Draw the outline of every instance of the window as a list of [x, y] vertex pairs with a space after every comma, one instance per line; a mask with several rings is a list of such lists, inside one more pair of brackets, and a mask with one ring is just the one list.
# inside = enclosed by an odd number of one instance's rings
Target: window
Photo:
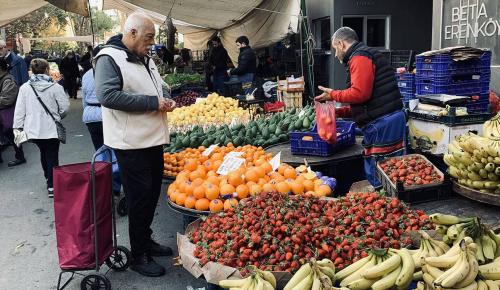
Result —
[[326, 18], [315, 19], [312, 23], [314, 31], [314, 35], [316, 36], [317, 47], [322, 49], [323, 50], [330, 50], [331, 44], [331, 42], [330, 17], [326, 17]]
[[360, 40], [368, 45], [368, 46], [383, 49], [390, 49], [390, 16], [342, 16], [342, 26], [346, 26], [351, 28], [356, 31]]

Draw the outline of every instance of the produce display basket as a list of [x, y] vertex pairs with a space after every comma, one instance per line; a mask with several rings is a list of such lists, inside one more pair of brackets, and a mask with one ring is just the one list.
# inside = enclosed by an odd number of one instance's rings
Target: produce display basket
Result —
[[486, 192], [482, 192], [478, 190], [472, 189], [460, 184], [455, 180], [453, 180], [453, 190], [460, 195], [473, 200], [487, 204], [492, 205], [499, 206], [500, 208], [500, 200], [499, 195], [491, 193]]
[[354, 122], [344, 121], [337, 121], [337, 142], [333, 144], [328, 143], [321, 139], [317, 131], [316, 126], [314, 126], [311, 132], [292, 132], [289, 134], [291, 146], [291, 153], [294, 155], [329, 156], [356, 143], [355, 134], [355, 126]]
[[167, 195], [167, 203], [170, 208], [175, 211], [183, 215], [186, 215], [194, 217], [207, 216], [211, 213], [208, 211], [202, 211], [194, 209], [189, 209], [185, 207], [180, 206], [170, 200]]
[[[451, 188], [450, 180], [435, 166], [424, 156], [419, 154], [410, 154], [403, 157], [408, 157], [416, 156], [426, 161], [427, 163], [432, 165], [442, 180], [441, 182], [420, 185], [404, 186], [402, 182], [398, 182], [394, 184], [380, 166], [381, 161], [377, 162], [377, 177], [382, 184], [383, 188], [387, 191], [390, 196], [397, 198], [408, 203], [419, 203], [446, 199], [450, 197]], [[401, 157], [392, 157], [388, 159], [400, 159]]]
[[490, 113], [469, 114], [469, 115], [458, 116], [454, 115], [450, 116], [438, 116], [429, 114], [425, 114], [416, 112], [410, 112], [409, 115], [411, 118], [420, 120], [427, 121], [444, 124], [448, 126], [458, 126], [462, 125], [483, 123], [488, 120], [492, 117]]
[[[182, 262], [183, 267], [196, 278], [202, 277], [203, 275], [207, 282], [218, 285], [219, 281], [231, 278], [239, 279], [243, 277], [238, 269], [213, 262], [209, 262], [203, 266], [201, 266], [198, 259], [194, 255], [194, 251], [196, 247], [189, 239], [189, 234], [195, 230], [196, 228], [200, 226], [201, 221], [199, 219], [188, 225], [184, 235], [179, 233], [177, 235], [177, 242], [179, 255]], [[292, 274], [288, 272], [272, 272], [277, 281], [278, 289], [282, 289], [292, 276]]]

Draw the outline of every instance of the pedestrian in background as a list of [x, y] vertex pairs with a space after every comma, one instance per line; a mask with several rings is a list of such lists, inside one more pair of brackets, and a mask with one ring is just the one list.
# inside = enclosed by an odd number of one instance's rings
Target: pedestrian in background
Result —
[[[65, 117], [69, 108], [69, 101], [63, 88], [52, 80], [49, 75], [49, 64], [45, 59], [36, 58], [31, 61], [32, 76], [29, 81], [20, 87], [15, 110], [13, 128], [25, 131], [29, 141], [37, 145], [40, 151], [41, 157], [41, 163], [47, 184], [48, 196], [53, 198], [53, 168], [59, 165], [59, 140], [55, 122], [52, 117], [58, 121]], [[45, 110], [44, 106], [49, 110]]]
[[29, 78], [28, 70], [24, 59], [12, 51], [8, 50], [6, 46], [6, 42], [4, 40], [0, 40], [0, 58], [5, 58], [9, 66], [9, 72], [14, 78], [18, 86], [20, 86], [26, 82]]
[[[92, 68], [85, 73], [82, 78], [83, 110], [82, 120], [86, 125], [89, 131], [95, 150], [98, 150], [104, 143], [103, 137], [102, 116], [102, 112], [101, 105], [99, 101], [96, 96], [95, 90], [94, 69]], [[96, 46], [93, 50], [92, 55], [95, 56], [100, 52], [100, 46]]]
[[209, 63], [211, 70], [213, 73], [213, 85], [214, 89], [217, 93], [222, 94], [224, 84], [229, 78], [227, 74], [228, 65], [231, 61], [227, 51], [224, 47], [219, 37], [214, 37], [212, 40], [212, 48], [210, 52], [209, 59]]
[[[14, 138], [13, 129], [12, 129], [15, 106], [18, 94], [19, 88], [13, 76], [9, 73], [7, 60], [0, 57], [0, 134], [5, 142], [6, 143], [1, 145], [11, 145], [14, 147], [16, 160], [10, 161], [8, 164], [9, 167], [20, 165], [26, 162], [21, 145], [17, 146], [14, 142]], [[0, 163], [3, 162], [0, 150]]]
[[233, 69], [227, 71], [230, 76], [236, 76], [243, 86], [246, 86], [245, 93], [248, 94], [252, 92], [252, 84], [254, 80], [255, 75], [257, 66], [257, 60], [256, 55], [254, 51], [250, 46], [248, 37], [244, 36], [241, 36], [236, 39], [236, 45], [240, 50], [238, 58], [238, 66]]
[[60, 71], [63, 76], [64, 89], [66, 90], [70, 98], [77, 99], [77, 91], [78, 89], [77, 80], [79, 73], [78, 63], [74, 52], [69, 49], [66, 53], [59, 66]]

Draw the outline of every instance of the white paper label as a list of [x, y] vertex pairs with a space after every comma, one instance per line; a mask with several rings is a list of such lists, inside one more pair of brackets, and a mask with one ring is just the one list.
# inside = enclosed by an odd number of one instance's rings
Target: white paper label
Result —
[[218, 145], [218, 143], [216, 144], [210, 145], [207, 149], [206, 148], [202, 154], [204, 156], [209, 156]]
[[226, 157], [221, 165], [217, 171], [217, 174], [222, 175], [227, 175], [228, 173], [233, 171], [241, 167], [245, 161], [245, 159], [237, 157]]
[[271, 167], [272, 165], [272, 170], [275, 171], [279, 168], [281, 161], [280, 163], [281, 152], [281, 150], [278, 154], [273, 157], [270, 161]]
[[243, 152], [231, 151], [233, 152], [229, 152], [225, 157], [225, 158], [234, 157], [239, 157], [243, 155], [245, 153]]

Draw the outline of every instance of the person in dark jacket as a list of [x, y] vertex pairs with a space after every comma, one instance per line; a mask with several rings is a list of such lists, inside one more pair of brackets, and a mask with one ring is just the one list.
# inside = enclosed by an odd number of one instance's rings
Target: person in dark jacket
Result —
[[[254, 79], [255, 74], [257, 65], [256, 59], [256, 55], [250, 46], [248, 37], [244, 36], [241, 36], [236, 39], [236, 45], [240, 50], [238, 58], [238, 66], [235, 68], [228, 71], [229, 75], [236, 76], [241, 83], [242, 81], [243, 87], [247, 83], [252, 83]], [[245, 90], [245, 93], [250, 93], [252, 90], [251, 86]]]
[[29, 68], [30, 66], [30, 64], [33, 58], [33, 56], [31, 52], [29, 52], [25, 55], [24, 60], [26, 64], [26, 67]]
[[[0, 136], [0, 140], [5, 140], [7, 145], [12, 145], [15, 151], [15, 156], [16, 160], [10, 161], [7, 167], [11, 167], [26, 163], [23, 150], [20, 144], [19, 148], [14, 142], [14, 136], [12, 127], [15, 108], [19, 88], [13, 76], [9, 72], [9, 68], [6, 59], [0, 57]], [[3, 162], [0, 150], [0, 163]]]
[[358, 41], [357, 33], [349, 27], [342, 27], [333, 34], [332, 41], [332, 47], [335, 51], [335, 55], [346, 67], [348, 75], [347, 82], [348, 88], [344, 90], [335, 90], [319, 86], [319, 88], [323, 93], [316, 97], [316, 101], [328, 101], [333, 100], [337, 102], [350, 104], [350, 107], [342, 108], [338, 110], [339, 115], [344, 115], [350, 114], [354, 120], [363, 132], [364, 137], [363, 141], [366, 178], [376, 189], [381, 186], [380, 182], [376, 177], [376, 162], [381, 159], [392, 156], [399, 156], [405, 154], [405, 144], [406, 122], [405, 115], [402, 110], [403, 106], [393, 69], [380, 52]]
[[173, 64], [174, 60], [174, 56], [172, 52], [164, 46], [163, 45], [160, 49], [161, 53], [161, 57], [163, 62], [166, 66], [169, 66]]
[[77, 99], [77, 89], [78, 91], [77, 79], [79, 75], [79, 70], [77, 61], [74, 52], [68, 49], [65, 56], [61, 61], [59, 67], [60, 71], [63, 76], [64, 80], [64, 87], [68, 94], [70, 98]]
[[212, 40], [212, 48], [210, 52], [209, 59], [209, 64], [210, 68], [213, 73], [213, 85], [216, 92], [222, 93], [223, 88], [224, 84], [228, 79], [227, 73], [228, 67], [228, 63], [231, 61], [228, 54], [226, 49], [223, 46], [219, 37], [214, 37]]
[[93, 49], [91, 45], [87, 46], [87, 51], [81, 58], [79, 62], [83, 70], [82, 75], [83, 76], [86, 72], [92, 68], [92, 62], [91, 64], [92, 58], [92, 53]]
[[28, 69], [25, 62], [23, 58], [19, 56], [14, 52], [7, 49], [5, 41], [0, 40], [0, 58], [5, 58], [9, 66], [9, 72], [14, 78], [18, 86], [20, 86], [26, 82], [29, 78]]

